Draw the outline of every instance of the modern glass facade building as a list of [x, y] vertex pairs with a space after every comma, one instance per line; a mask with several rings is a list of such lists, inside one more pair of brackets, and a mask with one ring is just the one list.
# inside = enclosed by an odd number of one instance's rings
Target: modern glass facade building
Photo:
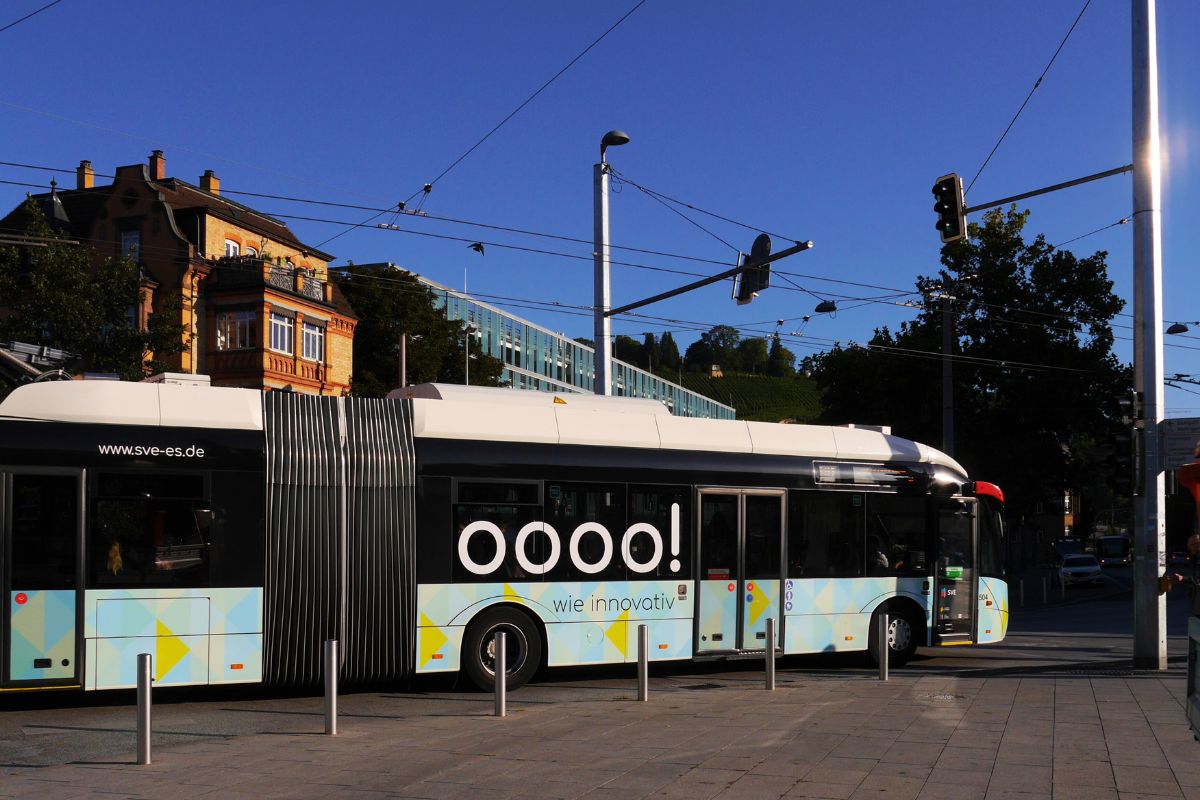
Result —
[[[423, 277], [414, 276], [434, 293], [438, 305], [445, 310], [448, 318], [474, 326], [474, 333], [482, 351], [502, 360], [505, 365], [504, 377], [514, 388], [559, 392], [592, 393], [594, 382], [594, 350], [560, 333], [554, 332]], [[677, 416], [735, 419], [735, 409], [693, 392], [628, 363], [612, 359], [614, 391], [616, 395], [660, 400]]]

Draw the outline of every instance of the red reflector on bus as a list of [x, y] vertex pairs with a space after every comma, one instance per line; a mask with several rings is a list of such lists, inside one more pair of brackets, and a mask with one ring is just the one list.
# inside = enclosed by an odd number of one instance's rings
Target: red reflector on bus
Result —
[[230, 670], [242, 670], [244, 667], [244, 665], [240, 663], [230, 664]]
[[846, 635], [844, 638], [845, 641], [852, 641], [854, 637], [851, 635]]
[[988, 629], [984, 631], [987, 634], [991, 634], [991, 630], [989, 629]]
[[659, 644], [658, 647], [659, 650], [664, 650], [668, 649], [668, 644]]
[[432, 659], [435, 660], [441, 660], [444, 658], [444, 654], [438, 653], [436, 653], [432, 655]]
[[985, 602], [987, 607], [991, 607], [993, 605], [992, 601], [989, 600]]
[[28, 599], [26, 593], [17, 593], [14, 599], [17, 605], [24, 605]]

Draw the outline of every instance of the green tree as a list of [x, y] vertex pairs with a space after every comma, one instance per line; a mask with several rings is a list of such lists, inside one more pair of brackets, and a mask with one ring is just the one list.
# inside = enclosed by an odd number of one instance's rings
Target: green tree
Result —
[[768, 361], [768, 347], [765, 339], [758, 337], [742, 339], [737, 348], [741, 371], [757, 374], [762, 374], [766, 372]]
[[954, 374], [955, 456], [973, 476], [1001, 484], [1017, 514], [1059, 497], [1068, 488], [1084, 493], [1085, 509], [1107, 503], [1096, 495], [1095, 478], [1106, 471], [1099, 456], [1114, 425], [1111, 398], [1128, 383], [1128, 370], [1113, 356], [1111, 321], [1124, 304], [1113, 292], [1103, 250], [1083, 259], [1050, 245], [1039, 235], [1027, 242], [1022, 234], [1029, 215], [1014, 208], [987, 213], [982, 224], [969, 225], [969, 238], [943, 247], [939, 275], [918, 277], [917, 286], [927, 299], [923, 312], [896, 332], [879, 328], [867, 344], [835, 348], [812, 361], [823, 396], [823, 421], [891, 424], [894, 433], [939, 446], [942, 439], [942, 296], [949, 297]]
[[637, 340], [625, 335], [617, 335], [613, 341], [612, 352], [614, 358], [632, 365], [645, 368], [645, 359], [642, 346]]
[[645, 361], [645, 366], [647, 370], [653, 372], [654, 369], [659, 367], [661, 363], [661, 355], [658, 342], [653, 333], [645, 332], [642, 346], [642, 351]]
[[399, 385], [400, 336], [407, 335], [407, 384], [431, 382], [463, 383], [467, 355], [471, 357], [469, 375], [471, 385], [499, 386], [504, 365], [501, 360], [482, 353], [477, 335], [466, 335], [466, 325], [448, 318], [435, 304], [436, 296], [408, 272], [369, 266], [350, 266], [334, 273], [341, 289], [359, 317], [354, 340], [354, 368], [351, 391], [355, 396], [382, 397]]
[[0, 247], [0, 295], [7, 311], [0, 323], [0, 340], [28, 342], [64, 350], [73, 355], [65, 366], [68, 371], [117, 373], [123, 380], [138, 380], [165, 369], [164, 358], [183, 352], [190, 340], [182, 323], [182, 303], [178, 293], [162, 293], [145, 329], [138, 328], [136, 310], [143, 304], [146, 291], [139, 268], [131, 259], [110, 259], [99, 264], [91, 249], [74, 243], [53, 229], [36, 203], [30, 199], [23, 209], [26, 219], [25, 234], [46, 241], [46, 247]]
[[781, 344], [780, 336], [777, 332], [772, 338], [769, 353], [767, 359], [766, 371], [769, 376], [776, 377], [788, 377], [793, 375], [795, 371], [795, 354]]
[[717, 325], [700, 335], [699, 339], [690, 345], [684, 355], [684, 364], [690, 371], [699, 371], [707, 373], [712, 365], [719, 365], [723, 372], [737, 372], [741, 366], [737, 348], [740, 342], [740, 335], [737, 329], [726, 325]]
[[659, 353], [659, 359], [658, 363], [661, 368], [665, 370], [672, 371], [676, 370], [680, 367], [681, 359], [677, 344], [676, 344], [670, 331], [666, 331], [660, 338], [658, 347]]

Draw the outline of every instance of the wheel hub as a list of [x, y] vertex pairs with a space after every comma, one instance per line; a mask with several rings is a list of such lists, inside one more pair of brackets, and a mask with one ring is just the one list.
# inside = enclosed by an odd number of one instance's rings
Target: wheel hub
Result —
[[908, 621], [901, 617], [890, 620], [888, 630], [888, 641], [890, 649], [897, 652], [906, 650], [909, 646], [912, 638], [912, 631]]

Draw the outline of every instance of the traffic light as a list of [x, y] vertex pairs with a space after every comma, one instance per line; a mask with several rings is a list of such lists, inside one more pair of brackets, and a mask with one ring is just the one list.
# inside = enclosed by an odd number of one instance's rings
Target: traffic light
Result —
[[966, 236], [965, 206], [961, 178], [954, 172], [937, 179], [931, 190], [936, 199], [934, 209], [938, 217], [936, 228], [940, 232], [942, 243], [954, 242]]
[[763, 260], [770, 256], [772, 243], [769, 235], [762, 233], [755, 239], [750, 252], [743, 260], [742, 271], [738, 274], [735, 284], [734, 296], [738, 305], [748, 304], [763, 290], [770, 287], [770, 263], [760, 264]]
[[1133, 429], [1123, 429], [1115, 433], [1112, 438], [1112, 452], [1107, 460], [1113, 488], [1118, 495], [1130, 497], [1134, 489], [1135, 466]]
[[1112, 453], [1107, 460], [1113, 488], [1118, 494], [1126, 496], [1140, 496], [1142, 489], [1142, 453], [1144, 417], [1143, 393], [1130, 389], [1119, 394], [1115, 398], [1119, 426], [1112, 436]]
[[1144, 393], [1130, 389], [1127, 395], [1117, 396], [1117, 403], [1121, 424], [1130, 427], [1143, 427], [1144, 415]]

